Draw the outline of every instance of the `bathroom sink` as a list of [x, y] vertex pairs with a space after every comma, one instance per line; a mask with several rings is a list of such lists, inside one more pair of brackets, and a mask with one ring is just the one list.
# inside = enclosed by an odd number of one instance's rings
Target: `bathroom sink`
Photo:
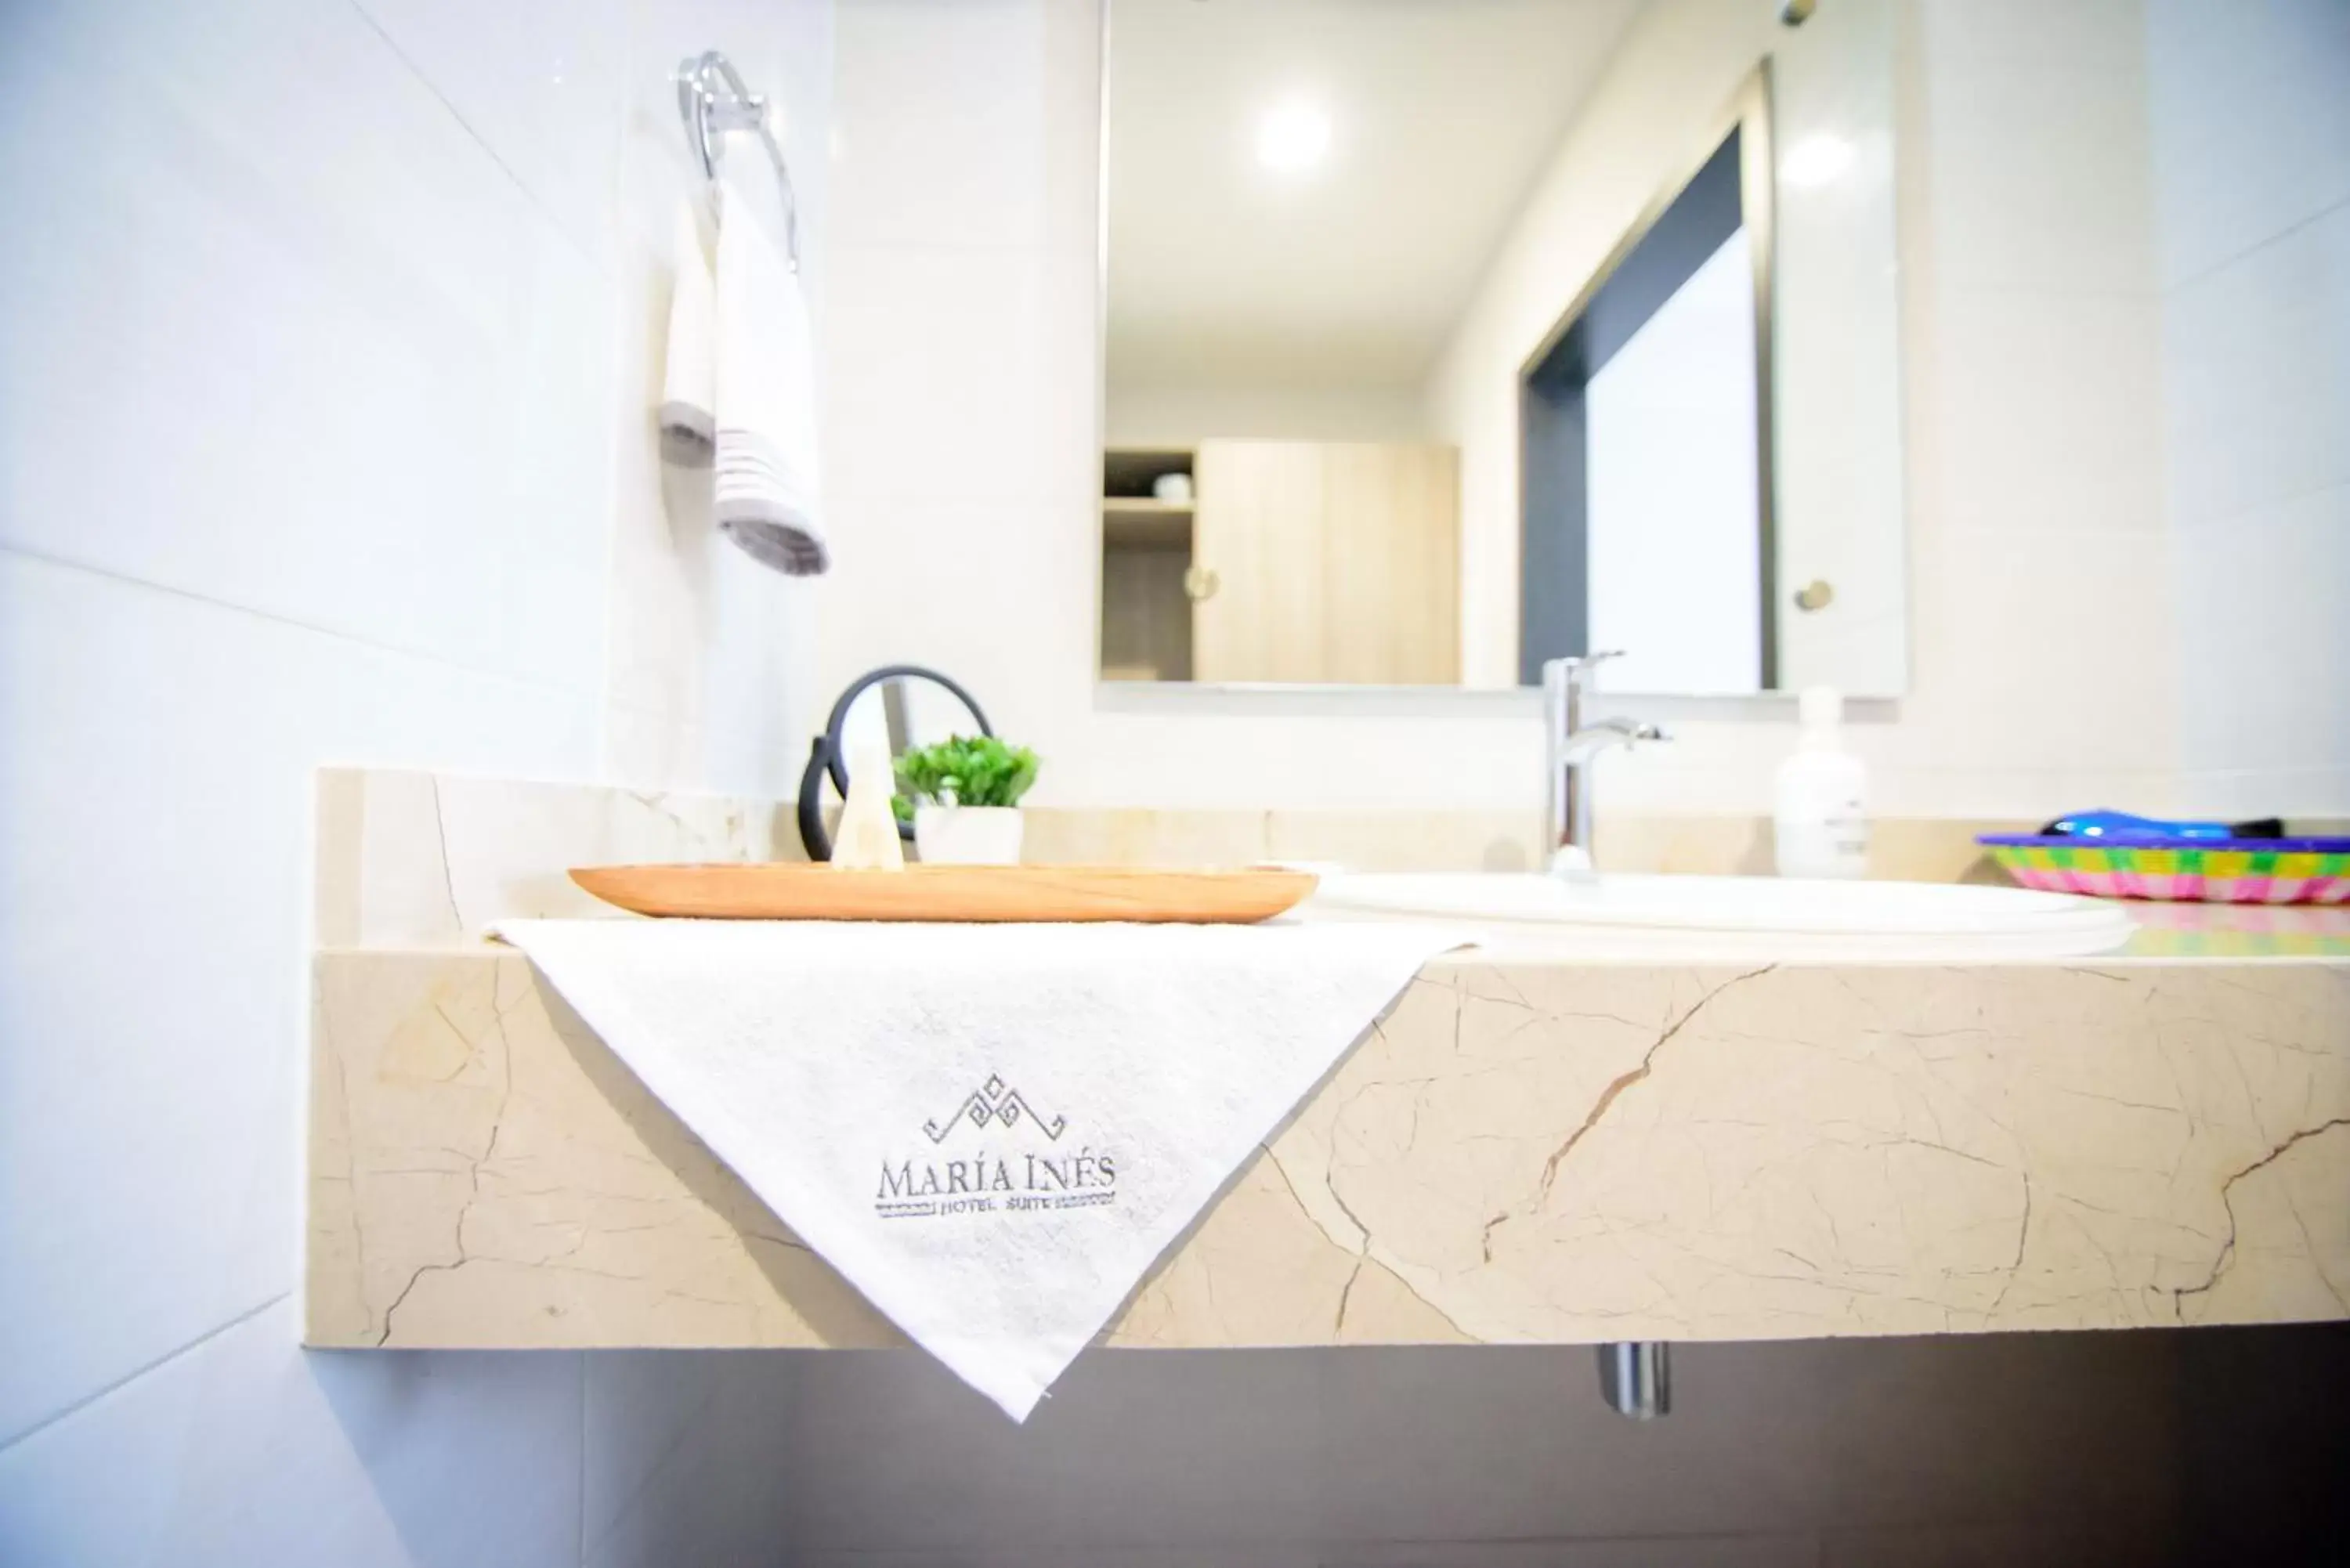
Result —
[[1330, 876], [1303, 910], [1308, 919], [1404, 918], [1493, 926], [1497, 935], [1567, 939], [1575, 950], [1607, 956], [1712, 954], [1828, 959], [1853, 957], [1943, 960], [2066, 956], [2109, 951], [2128, 942], [2137, 927], [2120, 907], [2086, 898], [2010, 888], [1880, 881], [1808, 881], [1776, 878], [1640, 875], [1378, 875]]

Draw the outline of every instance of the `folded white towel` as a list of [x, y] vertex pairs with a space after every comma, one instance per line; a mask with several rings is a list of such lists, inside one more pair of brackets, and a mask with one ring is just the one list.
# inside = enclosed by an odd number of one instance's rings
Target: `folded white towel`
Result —
[[714, 408], [715, 430], [713, 517], [753, 557], [791, 576], [824, 573], [829, 557], [820, 520], [813, 349], [806, 309], [798, 281], [741, 194], [722, 181], [715, 287]]
[[899, 925], [595, 919], [501, 921], [495, 934], [523, 949], [613, 1051], [801, 1237], [911, 1338], [1020, 1420], [1219, 1189], [1384, 1011], [1428, 958], [1459, 943], [1442, 931], [1385, 923], [1234, 927]]
[[705, 468], [712, 466], [715, 433], [714, 305], [713, 284], [695, 215], [686, 200], [679, 200], [673, 220], [674, 277], [669, 322], [662, 401], [658, 416], [663, 458], [678, 466]]

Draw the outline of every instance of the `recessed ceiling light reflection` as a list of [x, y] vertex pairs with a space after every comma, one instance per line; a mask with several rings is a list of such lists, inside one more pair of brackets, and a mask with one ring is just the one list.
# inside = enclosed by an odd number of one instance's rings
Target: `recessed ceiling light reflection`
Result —
[[1268, 169], [1280, 173], [1299, 173], [1313, 168], [1326, 159], [1333, 130], [1327, 114], [1315, 105], [1305, 100], [1293, 100], [1275, 107], [1264, 115], [1258, 126], [1256, 150], [1260, 161]]
[[1856, 150], [1850, 140], [1834, 134], [1819, 133], [1800, 139], [1790, 147], [1780, 163], [1780, 177], [1784, 183], [1799, 188], [1812, 188], [1827, 184], [1843, 175], [1856, 160]]

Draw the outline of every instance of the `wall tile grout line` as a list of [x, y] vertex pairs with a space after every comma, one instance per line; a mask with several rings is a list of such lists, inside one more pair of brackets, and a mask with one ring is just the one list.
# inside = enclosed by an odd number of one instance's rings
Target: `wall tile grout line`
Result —
[[[528, 207], [591, 267], [598, 265], [599, 257], [583, 246], [556, 214], [549, 211], [522, 175], [504, 161], [491, 143], [406, 52], [360, 0], [350, 0], [351, 9], [379, 38], [409, 78], [423, 88], [509, 182]], [[617, 163], [618, 144], [612, 150]]]
[[2350, 208], [2350, 195], [2345, 195], [2282, 227], [2232, 254], [2176, 280], [2161, 282], [2160, 293], [2166, 301], [2174, 295], [2197, 286], [2272, 247], [2282, 243]]
[[601, 701], [601, 691], [577, 690], [509, 672], [465, 663], [430, 651], [359, 635], [324, 624], [278, 613], [65, 556], [0, 541], [0, 556], [13, 556], [46, 566], [80, 574], [337, 641], [474, 678], [500, 681], [520, 689], [585, 701]]
[[57, 1426], [143, 1377], [256, 1317], [294, 1295], [290, 1289], [276, 1293], [225, 1321], [199, 1336], [125, 1374], [17, 1432], [0, 1437], [0, 1456]]

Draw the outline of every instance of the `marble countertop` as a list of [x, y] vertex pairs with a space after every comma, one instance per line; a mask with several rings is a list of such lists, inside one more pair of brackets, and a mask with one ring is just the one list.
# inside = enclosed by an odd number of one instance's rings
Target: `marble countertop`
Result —
[[[2350, 1316], [2350, 957], [2132, 957], [1990, 963], [1586, 963], [1539, 940], [1438, 959], [1149, 1277], [1105, 1334], [1109, 1344], [1174, 1346], [1770, 1338], [2305, 1320]], [[317, 960], [307, 1337], [330, 1346], [882, 1345], [899, 1336], [639, 1085], [517, 953], [482, 948], [322, 951]]]
[[[2124, 952], [2075, 961], [1763, 963], [1729, 950], [1696, 960], [1592, 962], [1568, 939], [1522, 930], [1435, 961], [1163, 1261], [1107, 1331], [1116, 1345], [1230, 1345], [1755, 1338], [2259, 1322], [2350, 1317], [2350, 911], [2144, 906]], [[897, 1334], [714, 1159], [515, 953], [475, 940], [494, 919], [597, 912], [562, 868], [615, 862], [762, 859], [791, 853], [788, 808], [775, 802], [415, 774], [327, 770], [319, 775], [307, 1314], [309, 1342], [327, 1346], [878, 1345]], [[1284, 856], [1396, 870], [1531, 865], [1535, 813], [1065, 813], [1035, 818], [1045, 859], [1209, 864]], [[1602, 819], [1611, 866], [1718, 873], [1752, 867], [1760, 828], [1739, 818], [1649, 823]], [[1970, 822], [1880, 824], [1885, 871], [1938, 881], [1982, 872]]]

